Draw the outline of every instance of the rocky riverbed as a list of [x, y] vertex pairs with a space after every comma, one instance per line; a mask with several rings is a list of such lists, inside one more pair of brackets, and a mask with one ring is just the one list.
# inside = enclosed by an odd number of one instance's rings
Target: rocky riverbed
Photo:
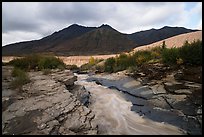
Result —
[[[161, 76], [156, 79], [146, 73], [145, 69], [130, 76], [125, 71], [111, 74], [74, 74], [68, 70], [61, 71], [57, 70], [53, 70], [50, 74], [45, 75], [41, 72], [28, 72], [31, 82], [25, 85], [19, 90], [13, 90], [9, 87], [9, 83], [14, 79], [11, 76], [12, 67], [2, 65], [2, 134], [34, 134], [57, 135], [109, 134], [147, 134], [151, 135], [156, 134], [202, 134], [202, 85], [200, 80], [196, 81], [192, 80], [192, 77], [183, 75], [184, 73], [191, 74], [184, 69], [176, 72], [172, 71]], [[161, 74], [156, 74], [158, 70], [154, 70], [154, 76]], [[165, 66], [161, 69], [168, 69]], [[197, 73], [193, 73], [195, 78]]]
[[[20, 91], [11, 90], [9, 87], [9, 83], [12, 78], [10, 75], [12, 68], [7, 67], [3, 67], [2, 88], [2, 106], [3, 104], [2, 113], [2, 134], [9, 134], [13, 135], [24, 134], [42, 134], [49, 135], [47, 134], [55, 135], [60, 134], [64, 135], [77, 134], [83, 135], [84, 134], [97, 134], [97, 125], [94, 123], [92, 121], [95, 115], [93, 113], [90, 109], [83, 105], [84, 101], [83, 97], [83, 93], [86, 95], [89, 93], [83, 92], [82, 90], [81, 95], [74, 95], [76, 94], [69, 91], [74, 89], [74, 83], [77, 79], [70, 70], [60, 71], [56, 71], [48, 75], [43, 75], [42, 72], [29, 72], [29, 75], [31, 82], [23, 86]], [[79, 90], [84, 88], [81, 86], [76, 88]], [[78, 101], [81, 99], [82, 102]]]
[[124, 94], [126, 99], [132, 103], [131, 110], [144, 117], [158, 122], [167, 123], [175, 126], [183, 130], [185, 134], [198, 135], [202, 135], [202, 71], [202, 67], [191, 67], [171, 68], [160, 64], [151, 65], [141, 67], [138, 71], [133, 74], [127, 73], [127, 71], [120, 72], [111, 74], [100, 74], [91, 76], [86, 80], [93, 81], [97, 84], [107, 87], [109, 89], [114, 89]]
[[[86, 74], [76, 74], [78, 78], [78, 81], [74, 82], [77, 84], [86, 86], [85, 87], [85, 89], [91, 93], [90, 102], [89, 108], [95, 113], [95, 117], [93, 121], [98, 124], [98, 134], [107, 135], [105, 134], [112, 135], [170, 135], [185, 134], [181, 129], [166, 123], [158, 122], [153, 121], [149, 119], [139, 115], [139, 114], [132, 111], [131, 110], [132, 102], [126, 100], [124, 94], [115, 89], [108, 88], [107, 86], [99, 85], [98, 86], [98, 82], [91, 81], [89, 80], [93, 78], [94, 77], [106, 76], [107, 79], [111, 77], [111, 75], [99, 75], [89, 76]], [[112, 78], [115, 80], [119, 78], [114, 75]]]

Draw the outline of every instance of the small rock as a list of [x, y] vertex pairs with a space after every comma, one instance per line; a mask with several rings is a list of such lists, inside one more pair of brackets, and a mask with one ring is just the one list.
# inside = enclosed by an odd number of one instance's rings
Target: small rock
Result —
[[47, 125], [43, 123], [44, 124], [39, 125], [38, 128], [39, 129], [41, 130], [45, 128]]
[[197, 114], [202, 114], [202, 109], [198, 109], [197, 112]]
[[73, 86], [75, 81], [77, 81], [77, 76], [73, 76], [68, 78], [67, 78], [63, 80], [63, 83], [67, 86]]
[[195, 88], [201, 88], [202, 86], [202, 84], [194, 83], [185, 82], [185, 86]]
[[167, 86], [172, 86], [173, 84], [174, 83], [166, 82], [163, 84]]
[[173, 91], [178, 94], [192, 94], [192, 92], [190, 90], [186, 89], [181, 89]]
[[46, 124], [50, 127], [53, 127], [60, 124], [59, 123], [57, 120], [53, 120], [49, 122]]
[[163, 85], [155, 85], [149, 88], [153, 89], [152, 90], [154, 94], [157, 94], [166, 93], [166, 90], [165, 90]]
[[143, 77], [147, 74], [145, 74], [141, 72], [142, 73], [137, 73], [142, 77]]

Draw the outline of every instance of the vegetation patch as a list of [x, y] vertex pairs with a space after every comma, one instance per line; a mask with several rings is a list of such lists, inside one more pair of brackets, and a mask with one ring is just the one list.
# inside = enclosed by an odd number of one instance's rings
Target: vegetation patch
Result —
[[181, 59], [182, 59], [185, 64], [198, 65], [202, 65], [202, 41], [198, 40], [197, 41], [193, 41], [193, 42], [189, 44], [187, 40], [184, 44], [184, 46], [182, 46], [179, 50], [179, 55]]
[[32, 55], [26, 56], [22, 58], [16, 59], [13, 60], [8, 63], [13, 66], [21, 69], [26, 71], [35, 70], [35, 71], [38, 70], [49, 69], [53, 69], [60, 68], [58, 69], [63, 69], [67, 66], [63, 63], [63, 61], [58, 58], [54, 57], [56, 56], [46, 55], [42, 55], [34, 54]]
[[80, 68], [76, 66], [78, 65], [67, 65], [66, 68], [70, 70], [78, 70]]
[[40, 58], [38, 62], [38, 66], [37, 66], [39, 70], [48, 69], [53, 69], [60, 68], [58, 69], [63, 69], [67, 66], [63, 63], [63, 61], [58, 58], [57, 58], [53, 56], [46, 56], [41, 58]]
[[94, 66], [97, 66], [98, 63], [104, 60], [102, 59], [95, 59], [94, 57], [90, 57], [89, 62], [85, 64], [82, 65], [79, 69], [82, 71], [86, 71], [91, 69], [95, 69]]
[[114, 68], [116, 60], [115, 58], [111, 57], [112, 58], [108, 58], [105, 62], [105, 72], [110, 72], [110, 73], [114, 72]]
[[[123, 53], [118, 56], [110, 58], [105, 61], [104, 70], [106, 72], [113, 73], [111, 72], [116, 72], [128, 69], [133, 70], [139, 66], [146, 64], [157, 63], [162, 63], [168, 65], [201, 65], [202, 63], [202, 41], [198, 40], [191, 43], [190, 44], [186, 41], [182, 47], [178, 48], [175, 47], [171, 48], [166, 48], [165, 42], [163, 42], [162, 46], [155, 47], [150, 50], [138, 51], [134, 53], [130, 54], [127, 54]], [[101, 68], [100, 66], [100, 70], [102, 70]]]
[[24, 70], [14, 67], [14, 69], [12, 71], [12, 75], [14, 78], [15, 79], [11, 82], [10, 86], [12, 89], [21, 88], [22, 86], [23, 85], [30, 82], [30, 80], [27, 74]]
[[169, 48], [171, 49], [165, 48], [162, 53], [162, 60], [164, 64], [176, 64], [177, 60], [179, 57], [179, 49], [177, 48]]

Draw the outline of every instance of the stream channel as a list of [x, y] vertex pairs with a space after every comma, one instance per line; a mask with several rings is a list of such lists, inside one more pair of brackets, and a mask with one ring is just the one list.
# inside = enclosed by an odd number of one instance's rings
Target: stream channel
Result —
[[[79, 85], [83, 85], [88, 92], [90, 92], [90, 105], [88, 106], [95, 114], [95, 120], [98, 125], [99, 134], [106, 134], [131, 135], [157, 135], [161, 134], [165, 135], [172, 134], [170, 135], [182, 134], [186, 134], [182, 129], [176, 126], [176, 122], [178, 123], [181, 121], [179, 117], [168, 111], [163, 111], [156, 108], [153, 108], [147, 104], [145, 104], [149, 98], [151, 98], [152, 94], [150, 90], [147, 86], [143, 86], [137, 81], [129, 77], [117, 76], [108, 75], [104, 76], [97, 75], [79, 74], [75, 74], [78, 80], [74, 83]], [[134, 94], [135, 90], [137, 90], [137, 94]], [[171, 124], [172, 119], [174, 123]]]

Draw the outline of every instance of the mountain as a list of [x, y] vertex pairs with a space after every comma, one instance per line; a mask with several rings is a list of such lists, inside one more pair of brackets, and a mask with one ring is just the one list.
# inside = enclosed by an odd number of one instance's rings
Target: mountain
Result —
[[83, 35], [79, 37], [77, 37], [71, 40], [67, 40], [57, 46], [56, 46], [49, 50], [49, 52], [55, 52], [59, 54], [61, 53], [63, 55], [87, 55], [106, 54], [119, 53], [129, 51], [135, 47], [136, 47], [136, 44], [134, 42], [127, 38], [127, 36], [115, 30], [110, 27], [104, 26], [102, 26], [98, 28]]
[[187, 29], [183, 27], [172, 27], [166, 26], [160, 29], [152, 29], [144, 31], [136, 32], [137, 33], [128, 34], [128, 37], [132, 40], [136, 42], [139, 46], [150, 44], [164, 39], [172, 37], [177, 35], [191, 32], [197, 31], [199, 30], [195, 30]]
[[88, 27], [80, 26], [76, 24], [74, 24], [60, 31], [54, 33], [50, 35], [39, 40], [22, 42], [18, 43], [11, 44], [4, 47], [2, 47], [2, 54], [5, 55], [20, 55], [34, 53], [53, 53], [59, 55], [82, 55], [103, 54], [118, 53], [122, 52], [129, 51], [135, 47], [137, 46], [133, 41], [129, 39], [126, 35], [119, 32], [110, 26], [108, 25], [104, 25], [104, 24], [99, 27]]
[[115, 29], [110, 26], [111, 25], [104, 24], [98, 27], [87, 27], [76, 24], [70, 26], [43, 38], [38, 40], [28, 41], [21, 42], [7, 45], [2, 47], [2, 56], [9, 55], [24, 55], [34, 53], [53, 53], [57, 55], [63, 55], [67, 56], [72, 55], [81, 55], [112, 54], [124, 52], [127, 52], [139, 46], [155, 42], [170, 37], [180, 34], [196, 31], [197, 30], [192, 30], [180, 27], [164, 27], [158, 30], [154, 29], [138, 32], [130, 34], [124, 34], [119, 32]]
[[38, 52], [45, 52], [49, 49], [53, 47], [66, 40], [70, 40], [71, 39], [82, 35], [94, 29], [96, 29], [96, 27], [86, 27], [75, 24], [74, 24], [70, 26], [57, 32], [55, 32], [52, 34], [39, 40], [29, 41], [21, 42], [7, 45], [2, 48], [2, 54], [5, 55], [17, 55], [28, 54]]
[[65, 41], [63, 40], [67, 40], [83, 35], [85, 33], [86, 33], [94, 29], [96, 29], [96, 27], [87, 27], [81, 26], [77, 24], [74, 24], [64, 29], [57, 32], [55, 32], [52, 34], [48, 36], [41, 39], [40, 42], [44, 43], [43, 44], [47, 43], [50, 44], [52, 43], [52, 45], [55, 45], [59, 43]]

